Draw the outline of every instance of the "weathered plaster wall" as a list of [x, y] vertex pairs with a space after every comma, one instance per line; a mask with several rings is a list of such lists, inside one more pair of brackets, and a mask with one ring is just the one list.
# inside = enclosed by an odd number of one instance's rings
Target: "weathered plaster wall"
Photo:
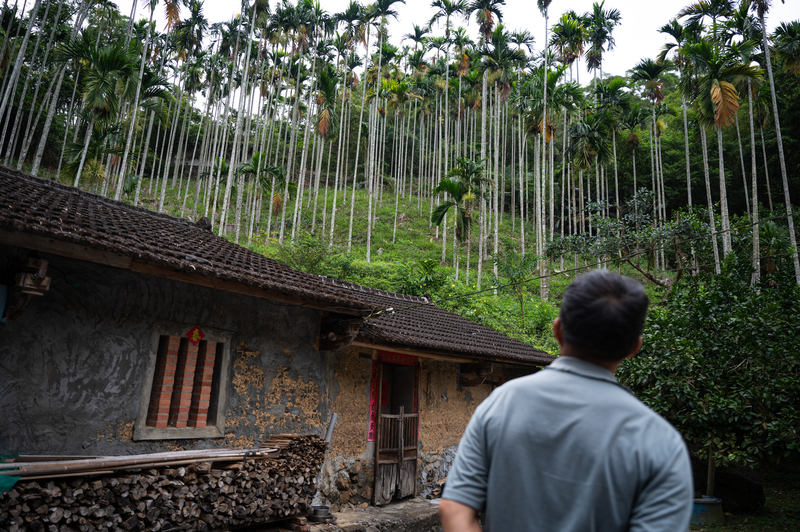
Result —
[[359, 353], [369, 351], [358, 348], [348, 348], [341, 351], [335, 370], [335, 379], [339, 387], [339, 392], [332, 405], [332, 412], [336, 412], [339, 418], [334, 431], [328, 458], [324, 466], [320, 483], [321, 492], [325, 502], [337, 509], [347, 505], [361, 506], [371, 502], [374, 479], [373, 469], [374, 457], [374, 444], [367, 441], [371, 370], [372, 362], [370, 358], [360, 358]]
[[[423, 359], [421, 369], [421, 403], [420, 445], [417, 480], [417, 491], [424, 494], [436, 487], [438, 481], [447, 476], [454, 460], [458, 444], [474, 411], [481, 402], [488, 397], [495, 386], [491, 384], [486, 384], [458, 389], [458, 375], [452, 362]], [[534, 368], [529, 369], [515, 366], [504, 366], [495, 364], [492, 373], [486, 379], [496, 382], [500, 379], [504, 382], [530, 373]]]
[[335, 378], [339, 385], [339, 392], [333, 404], [332, 411], [338, 414], [339, 420], [335, 428], [331, 444], [331, 453], [354, 457], [362, 455], [366, 451], [370, 392], [370, 385], [372, 360], [364, 358], [359, 358], [359, 353], [366, 350], [355, 348], [348, 348], [342, 351], [335, 369]]
[[[322, 434], [339, 390], [334, 373], [339, 356], [334, 353], [321, 353], [312, 348], [319, 322], [318, 311], [280, 304], [43, 254], [50, 263], [51, 288], [43, 297], [35, 299], [21, 317], [0, 327], [0, 446], [0, 451], [18, 450], [25, 453], [120, 454], [235, 445], [252, 445], [279, 432], [311, 432]], [[225, 437], [211, 440], [171, 440], [156, 442], [132, 442], [133, 428], [139, 412], [148, 358], [152, 351], [152, 332], [162, 326], [178, 324], [188, 329], [194, 325], [233, 333], [229, 372], [233, 376], [226, 399]], [[25, 260], [26, 251], [0, 246], [0, 282], [11, 283], [17, 264]]]

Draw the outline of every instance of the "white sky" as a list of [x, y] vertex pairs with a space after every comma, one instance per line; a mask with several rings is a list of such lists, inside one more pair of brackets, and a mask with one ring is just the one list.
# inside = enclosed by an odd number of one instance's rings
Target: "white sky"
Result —
[[[682, 8], [691, 3], [691, 0], [606, 0], [605, 9], [616, 8], [621, 12], [622, 21], [613, 34], [616, 41], [615, 49], [605, 54], [603, 69], [605, 73], [622, 75], [642, 58], [655, 58], [667, 38], [656, 30], [676, 16]], [[510, 30], [528, 30], [536, 39], [535, 48], [541, 50], [544, 44], [545, 23], [533, 0], [506, 0], [506, 6], [502, 9], [504, 26]], [[434, 12], [430, 5], [430, 0], [406, 0], [406, 4], [394, 4], [399, 14], [398, 21], [390, 21], [389, 32], [392, 43], [400, 47], [402, 36], [412, 31], [412, 24], [424, 25], [429, 21]], [[771, 32], [779, 23], [800, 19], [800, 0], [774, 0], [767, 21]], [[205, 0], [204, 13], [210, 23], [229, 20], [240, 11], [241, 0]], [[588, 12], [595, 0], [572, 0], [568, 2], [557, 1], [550, 4], [550, 24], [555, 23], [563, 12], [570, 9], [580, 13]], [[350, 0], [320, 0], [322, 7], [331, 14], [344, 11]], [[454, 22], [454, 27], [465, 24], [471, 37], [477, 41], [478, 28], [473, 16], [468, 25], [463, 20]], [[130, 14], [131, 0], [116, 0], [122, 14]], [[159, 27], [163, 29], [163, 3], [159, 3], [156, 14], [160, 18]], [[439, 35], [444, 33], [444, 21], [433, 31]], [[581, 73], [582, 84], [589, 80], [588, 75]], [[278, 0], [270, 0], [270, 7], [274, 7]], [[140, 0], [140, 13], [144, 13]], [[144, 14], [137, 14], [137, 18], [143, 18]]]

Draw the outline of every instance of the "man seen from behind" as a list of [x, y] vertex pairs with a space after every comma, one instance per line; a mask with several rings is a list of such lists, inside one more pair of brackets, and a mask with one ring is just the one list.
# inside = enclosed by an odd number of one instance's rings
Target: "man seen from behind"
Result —
[[484, 530], [491, 532], [541, 531], [546, 532], [687, 532], [693, 504], [693, 485], [688, 451], [680, 434], [665, 420], [639, 401], [613, 377], [620, 364], [640, 349], [648, 299], [640, 283], [604, 270], [597, 270], [578, 277], [565, 291], [559, 316], [552, 327], [560, 348], [560, 357], [541, 372], [508, 382], [493, 392], [476, 410], [462, 439], [438, 510], [445, 532], [472, 532], [482, 530], [477, 515], [482, 512]]

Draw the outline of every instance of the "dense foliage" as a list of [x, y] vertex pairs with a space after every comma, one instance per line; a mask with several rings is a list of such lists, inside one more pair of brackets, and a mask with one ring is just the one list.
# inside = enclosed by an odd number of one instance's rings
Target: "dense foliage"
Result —
[[642, 352], [619, 368], [618, 377], [642, 400], [669, 420], [697, 450], [701, 458], [712, 452], [718, 463], [752, 463], [764, 459], [776, 461], [800, 449], [800, 290], [790, 276], [779, 279], [772, 278], [760, 286], [749, 286], [749, 276], [739, 275], [733, 261], [728, 261], [722, 275], [702, 274], [696, 277], [685, 277], [672, 293], [667, 304], [651, 309], [646, 326]]

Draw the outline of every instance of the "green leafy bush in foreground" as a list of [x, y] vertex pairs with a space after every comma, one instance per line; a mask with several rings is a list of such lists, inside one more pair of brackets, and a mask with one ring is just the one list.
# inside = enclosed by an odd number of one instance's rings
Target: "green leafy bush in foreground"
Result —
[[800, 289], [789, 278], [778, 280], [771, 278], [756, 287], [749, 286], [748, 275], [738, 274], [732, 260], [722, 275], [685, 276], [665, 306], [651, 309], [644, 333], [644, 348], [640, 354], [623, 364], [618, 373], [619, 379], [631, 388], [638, 397], [670, 421], [698, 451], [699, 458], [714, 457], [717, 464], [745, 463], [751, 464], [761, 460], [775, 461], [798, 451], [800, 423]]

